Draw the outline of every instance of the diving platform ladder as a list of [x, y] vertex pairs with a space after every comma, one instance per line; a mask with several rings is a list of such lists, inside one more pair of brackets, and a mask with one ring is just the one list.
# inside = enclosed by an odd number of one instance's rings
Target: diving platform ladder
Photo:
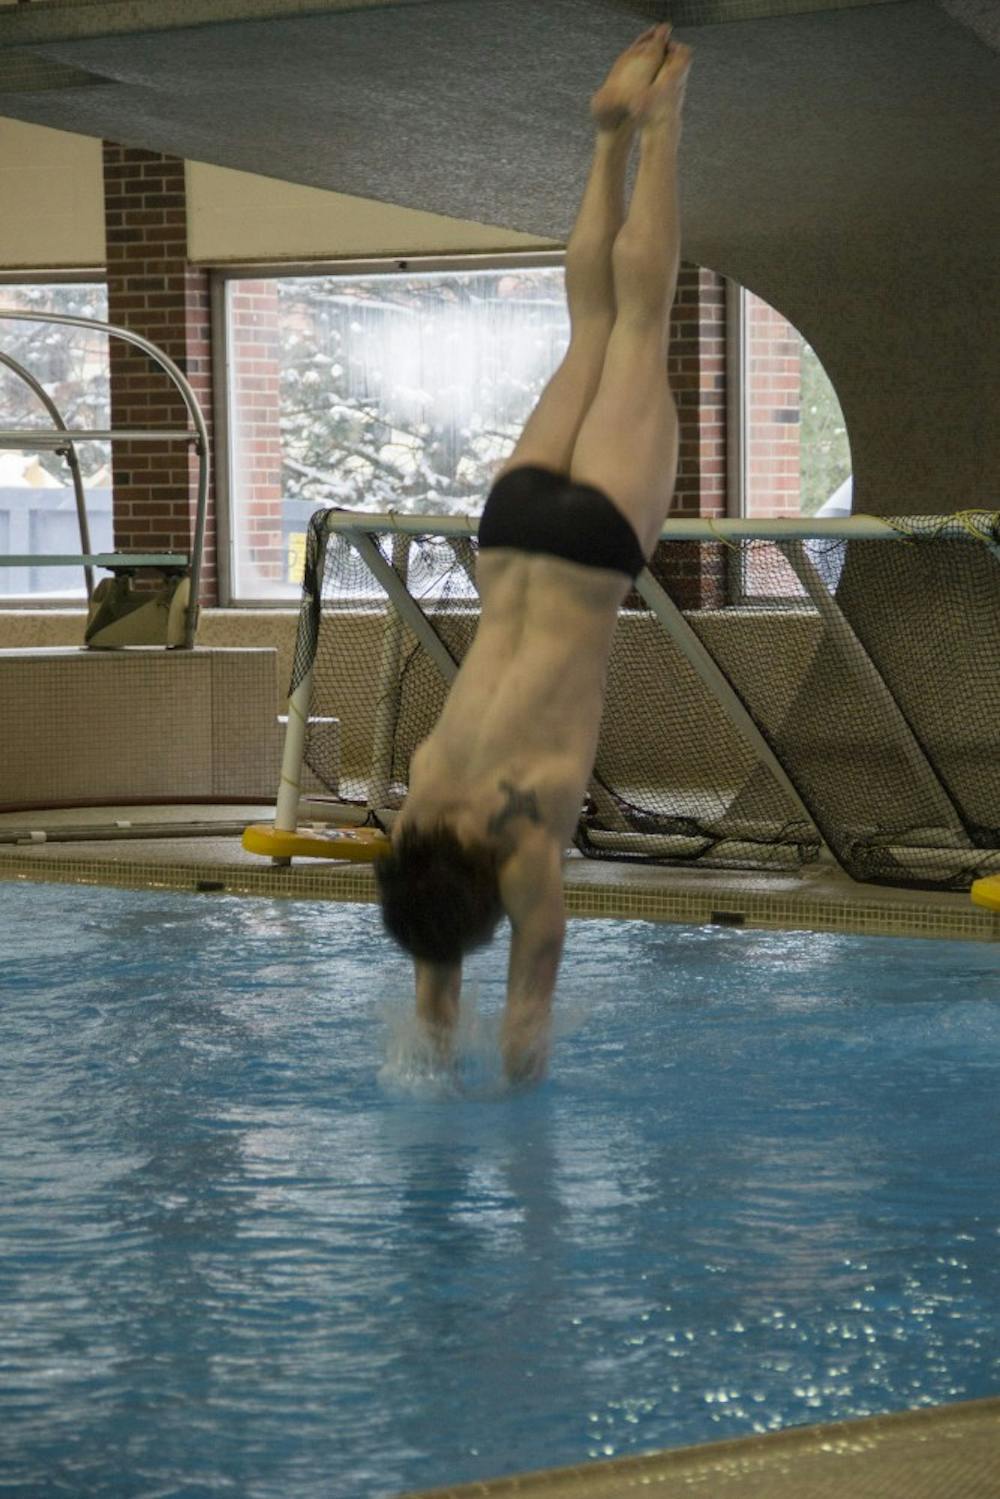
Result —
[[[24, 365], [0, 347], [0, 364], [28, 386], [45, 410], [51, 427], [0, 428], [0, 450], [51, 450], [65, 458], [73, 486], [81, 546], [79, 554], [0, 554], [0, 567], [83, 567], [88, 608], [85, 644], [95, 649], [140, 644], [192, 649], [195, 642], [199, 607], [198, 602], [207, 515], [209, 440], [204, 414], [188, 380], [171, 358], [155, 344], [130, 330], [92, 318], [0, 307], [0, 334], [4, 322], [44, 323], [95, 330], [139, 348], [167, 375], [184, 403], [190, 424], [180, 429], [84, 429], [68, 427], [53, 397]], [[125, 440], [186, 445], [196, 454], [198, 469], [196, 511], [190, 552], [92, 552], [85, 492], [76, 446], [81, 442], [116, 442]], [[133, 592], [133, 580], [139, 571], [158, 572], [164, 580], [160, 589], [146, 593]], [[112, 576], [94, 585], [94, 569], [107, 570]]]

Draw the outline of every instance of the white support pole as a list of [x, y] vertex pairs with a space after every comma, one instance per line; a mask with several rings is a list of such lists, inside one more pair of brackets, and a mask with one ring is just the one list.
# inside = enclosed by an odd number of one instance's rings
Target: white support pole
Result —
[[[392, 777], [393, 750], [398, 719], [401, 692], [399, 674], [403, 634], [403, 620], [390, 598], [383, 626], [382, 647], [377, 688], [372, 751], [372, 767], [369, 788], [369, 807], [382, 808], [389, 805], [389, 793]], [[406, 588], [411, 538], [398, 532], [392, 539], [392, 566], [402, 586]]]
[[[289, 699], [275, 816], [275, 830], [281, 832], [296, 832], [298, 827], [305, 745], [310, 717], [316, 657], [319, 647], [320, 617], [316, 618], [316, 637], [310, 662]], [[319, 532], [319, 552], [315, 568], [315, 585], [318, 596], [310, 602], [321, 612], [323, 577], [325, 568], [328, 531]], [[274, 863], [290, 863], [289, 859], [274, 859]], [[303, 626], [300, 615], [299, 630]]]
[[293, 832], [297, 830], [298, 814], [305, 740], [309, 717], [314, 669], [311, 665], [295, 689], [288, 703], [288, 716], [283, 748], [281, 773], [276, 804], [275, 827], [278, 831]]

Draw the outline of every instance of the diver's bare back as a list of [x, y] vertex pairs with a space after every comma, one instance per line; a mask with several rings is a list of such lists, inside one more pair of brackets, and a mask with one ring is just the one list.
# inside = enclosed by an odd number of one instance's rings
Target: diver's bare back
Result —
[[411, 797], [423, 820], [459, 808], [477, 809], [488, 831], [502, 831], [498, 824], [523, 814], [566, 846], [572, 839], [593, 764], [603, 704], [607, 660], [618, 609], [629, 584], [621, 574], [542, 555], [497, 548], [477, 557], [477, 580], [481, 601], [480, 625], [433, 732], [418, 750], [411, 768]]

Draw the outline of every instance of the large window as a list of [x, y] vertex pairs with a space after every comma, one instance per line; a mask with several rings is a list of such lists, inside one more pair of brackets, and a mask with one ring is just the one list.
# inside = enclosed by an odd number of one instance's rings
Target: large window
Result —
[[[109, 428], [109, 348], [104, 334], [51, 324], [0, 320], [0, 350], [41, 384], [70, 428]], [[80, 553], [81, 547], [75, 495], [65, 459], [48, 448], [35, 450], [0, 449], [0, 556]], [[0, 284], [0, 307], [61, 313], [107, 320], [107, 298], [105, 285], [91, 282]], [[36, 566], [0, 568], [0, 602], [84, 599], [82, 570]], [[110, 455], [107, 445], [80, 444], [77, 451], [85, 487], [91, 546], [96, 551], [112, 550]], [[0, 426], [12, 429], [37, 427], [50, 432], [54, 423], [31, 386], [11, 366], [0, 362]]]
[[[223, 281], [228, 415], [226, 582], [235, 601], [292, 600], [298, 597], [308, 517], [320, 507], [339, 505], [366, 512], [479, 513], [497, 463], [510, 451], [537, 397], [561, 358], [569, 337], [561, 263], [551, 256], [490, 265], [358, 270], [324, 274], [227, 273]], [[840, 404], [812, 348], [784, 317], [752, 294], [733, 287], [729, 322], [739, 361], [731, 365], [732, 439], [728, 456], [735, 510], [755, 518], [850, 512], [850, 456]]]
[[569, 333], [560, 264], [518, 263], [490, 267], [268, 278], [228, 277], [225, 282], [229, 427], [229, 592], [238, 600], [297, 598], [307, 520], [320, 507], [340, 505], [367, 512], [479, 513], [495, 466], [511, 449], [535, 401], [565, 350]]

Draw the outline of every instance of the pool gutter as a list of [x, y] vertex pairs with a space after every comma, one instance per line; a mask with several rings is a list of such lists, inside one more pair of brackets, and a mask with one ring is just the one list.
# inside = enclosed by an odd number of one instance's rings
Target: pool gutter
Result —
[[[172, 808], [173, 818], [154, 821], [155, 809], [105, 809], [88, 828], [75, 813], [62, 824], [30, 814], [0, 817], [0, 879], [223, 893], [242, 896], [370, 903], [377, 897], [371, 866], [311, 859], [280, 867], [243, 850], [238, 837], [245, 824], [267, 814], [257, 807], [219, 809], [219, 820], [211, 821], [205, 808]], [[822, 865], [794, 873], [758, 873], [655, 866], [588, 860], [572, 853], [563, 864], [566, 904], [570, 917], [628, 919], [779, 930], [785, 929], [993, 941], [1000, 940], [1000, 914], [976, 907], [961, 893], [917, 891], [859, 884]]]

